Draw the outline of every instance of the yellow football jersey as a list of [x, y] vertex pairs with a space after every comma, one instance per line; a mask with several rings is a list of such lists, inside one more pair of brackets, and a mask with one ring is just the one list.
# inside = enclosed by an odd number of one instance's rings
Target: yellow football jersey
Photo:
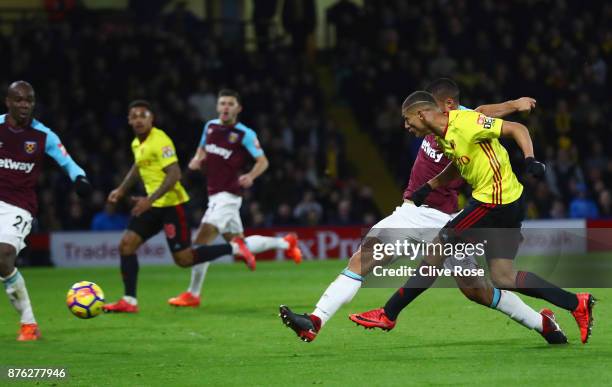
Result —
[[472, 196], [477, 200], [484, 203], [499, 204], [508, 204], [517, 200], [522, 195], [523, 187], [513, 172], [506, 149], [499, 142], [503, 120], [485, 116], [475, 111], [467, 110], [454, 110], [449, 112], [449, 119], [448, 126], [443, 137], [437, 137], [438, 143], [447, 157], [452, 160], [462, 176], [472, 187]]
[[[138, 138], [134, 138], [131, 145], [135, 160], [140, 176], [144, 183], [147, 194], [150, 195], [158, 189], [162, 183], [166, 175], [163, 169], [168, 166], [178, 161], [174, 145], [172, 141], [165, 132], [157, 128], [153, 127], [147, 138], [141, 142]], [[189, 196], [179, 181], [174, 187], [169, 190], [162, 196], [153, 203], [153, 207], [164, 207], [175, 206], [189, 200]]]

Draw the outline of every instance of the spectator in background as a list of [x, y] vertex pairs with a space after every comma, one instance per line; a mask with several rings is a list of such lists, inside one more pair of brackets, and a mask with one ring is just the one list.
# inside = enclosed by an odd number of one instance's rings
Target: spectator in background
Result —
[[129, 217], [125, 214], [119, 213], [116, 210], [116, 206], [110, 203], [106, 203], [103, 210], [95, 214], [91, 224], [91, 230], [96, 231], [115, 231], [113, 230], [121, 231], [126, 229]]
[[612, 218], [612, 196], [610, 190], [604, 190], [599, 193], [598, 203], [599, 207], [599, 213], [600, 217], [607, 218]]
[[318, 223], [321, 218], [323, 214], [323, 209], [320, 203], [315, 200], [315, 194], [309, 190], [304, 192], [302, 199], [296, 206], [294, 210], [294, 217], [300, 220], [301, 224], [307, 224]]
[[570, 204], [570, 208], [569, 212], [570, 218], [597, 218], [599, 214], [598, 210], [597, 205], [594, 200], [588, 198], [588, 194], [587, 190], [586, 185], [582, 184], [576, 184], [576, 197], [572, 200]]
[[277, 0], [254, 0], [253, 5], [253, 18], [258, 49], [265, 52], [270, 48], [271, 38], [270, 30], [277, 7]]
[[188, 102], [192, 108], [196, 111], [200, 120], [204, 123], [214, 118], [218, 115], [216, 110], [217, 96], [210, 90], [208, 82], [206, 78], [201, 78], [198, 82], [198, 89], [188, 97]]
[[360, 8], [350, 0], [340, 0], [328, 9], [326, 15], [328, 23], [335, 27], [336, 39], [339, 43], [343, 43], [344, 41], [356, 38], [359, 30]]
[[287, 203], [281, 203], [278, 207], [270, 223], [275, 226], [289, 226], [296, 225], [296, 221], [292, 214], [291, 206]]
[[284, 2], [282, 13], [282, 23], [285, 30], [291, 35], [292, 41], [292, 47], [295, 54], [303, 54], [307, 47], [307, 41], [309, 37], [313, 32], [316, 25], [316, 12], [314, 0], [293, 0]]
[[338, 203], [337, 209], [334, 216], [331, 220], [331, 223], [337, 225], [341, 226], [345, 226], [352, 225], [356, 223], [353, 217], [352, 210], [352, 205], [350, 200], [344, 199]]

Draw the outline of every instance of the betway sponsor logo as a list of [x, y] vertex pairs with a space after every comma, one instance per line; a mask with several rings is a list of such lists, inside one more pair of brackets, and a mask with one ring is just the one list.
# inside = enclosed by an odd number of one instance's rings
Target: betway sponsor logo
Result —
[[23, 171], [28, 174], [32, 171], [35, 165], [35, 163], [18, 162], [8, 158], [0, 158], [0, 168], [8, 169], [12, 170]]
[[440, 162], [441, 159], [443, 155], [443, 153], [439, 152], [435, 149], [432, 146], [428, 140], [423, 140], [421, 146], [422, 150], [431, 158], [436, 162]]
[[205, 147], [206, 152], [218, 155], [222, 157], [226, 160], [232, 155], [233, 151], [227, 149], [222, 147], [220, 147], [214, 144], [207, 144]]

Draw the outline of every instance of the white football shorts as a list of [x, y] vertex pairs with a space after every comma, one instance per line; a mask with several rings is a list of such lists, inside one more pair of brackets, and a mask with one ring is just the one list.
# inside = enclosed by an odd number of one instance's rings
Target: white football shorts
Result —
[[240, 209], [242, 202], [242, 197], [226, 192], [219, 192], [209, 197], [207, 209], [202, 219], [201, 223], [207, 223], [216, 227], [221, 234], [228, 233], [238, 234], [244, 231], [242, 222], [240, 216]]
[[30, 232], [32, 225], [32, 216], [28, 211], [0, 200], [0, 243], [8, 244], [14, 247], [18, 253], [26, 246], [25, 239]]

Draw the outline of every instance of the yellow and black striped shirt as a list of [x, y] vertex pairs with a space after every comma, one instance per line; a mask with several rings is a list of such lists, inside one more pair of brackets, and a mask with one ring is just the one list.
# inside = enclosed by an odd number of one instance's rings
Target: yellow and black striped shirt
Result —
[[488, 117], [477, 112], [468, 110], [454, 110], [449, 112], [449, 119], [448, 126], [443, 137], [437, 137], [437, 141], [446, 156], [452, 160], [462, 176], [472, 187], [472, 196], [477, 200], [484, 203], [499, 204], [508, 204], [517, 200], [522, 194], [523, 186], [517, 179], [512, 170], [507, 151], [499, 142], [503, 120]]

